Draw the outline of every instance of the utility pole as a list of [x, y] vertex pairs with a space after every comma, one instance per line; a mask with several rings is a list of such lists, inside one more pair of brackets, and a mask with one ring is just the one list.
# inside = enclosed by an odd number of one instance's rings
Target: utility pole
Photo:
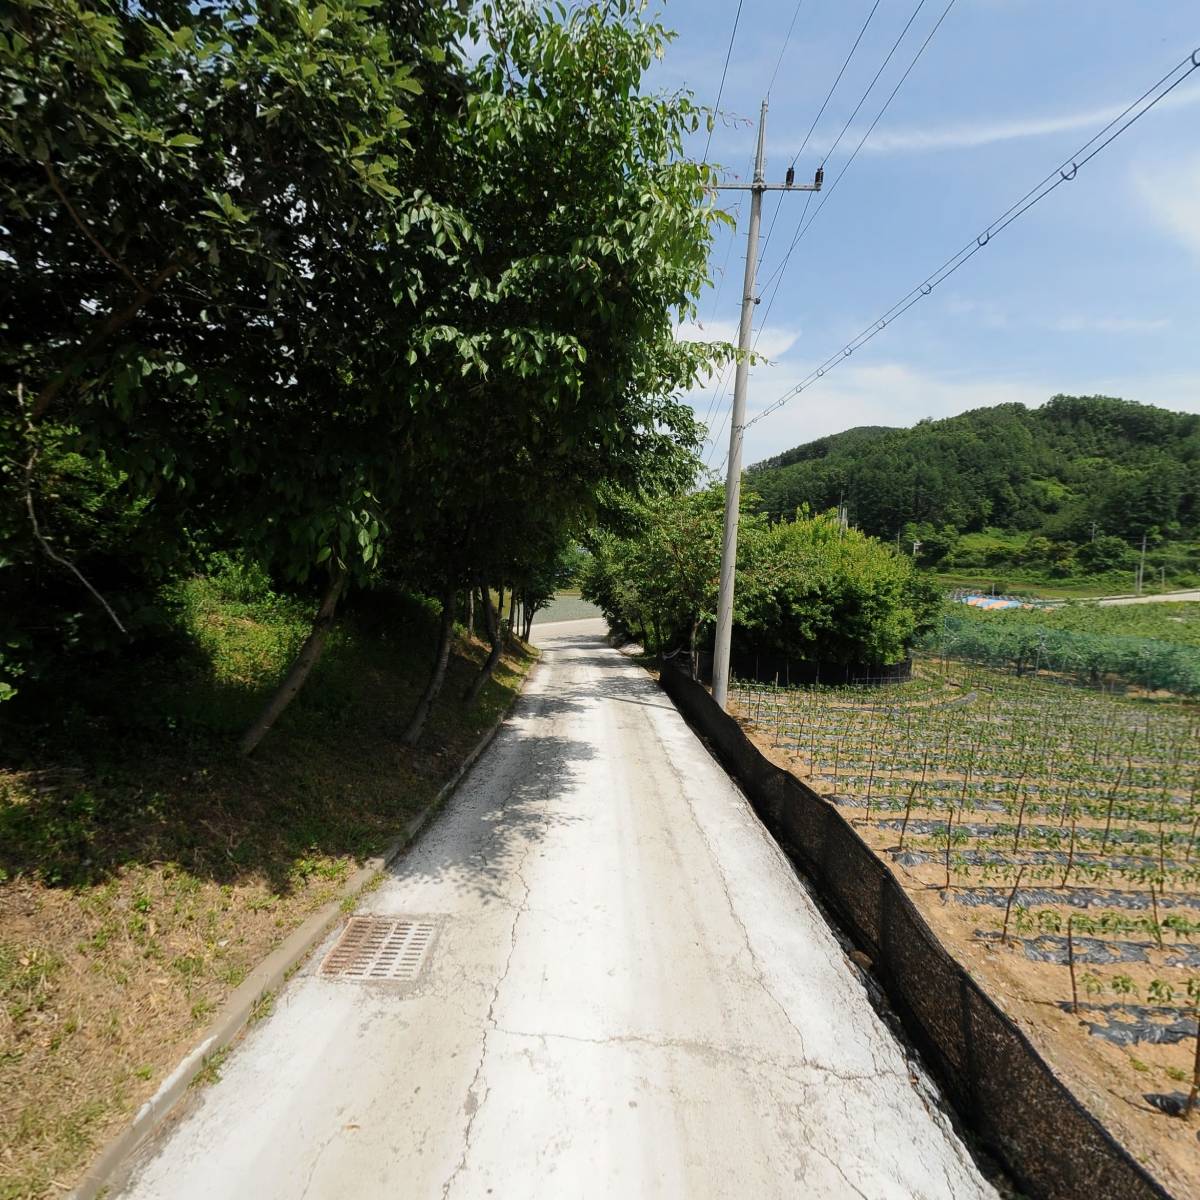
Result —
[[813, 184], [797, 185], [792, 182], [793, 170], [788, 168], [789, 183], [766, 184], [764, 170], [765, 127], [768, 104], [765, 98], [761, 106], [753, 183], [717, 185], [722, 190], [751, 190], [751, 203], [743, 293], [741, 310], [733, 406], [731, 420], [721, 564], [713, 663], [712, 696], [722, 709], [726, 708], [730, 670], [730, 646], [733, 614], [743, 441], [753, 310], [759, 299], [755, 295], [758, 244], [763, 193], [768, 190], [793, 191], [820, 191], [822, 171], [818, 172]]
[[1146, 554], [1147, 542], [1147, 537], [1144, 532], [1142, 540], [1140, 561], [1137, 574], [1136, 593], [1139, 597], [1142, 593], [1143, 586]]

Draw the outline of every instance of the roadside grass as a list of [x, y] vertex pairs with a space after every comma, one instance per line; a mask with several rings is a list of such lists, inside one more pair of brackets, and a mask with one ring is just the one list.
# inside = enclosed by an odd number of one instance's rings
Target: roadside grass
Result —
[[0, 1200], [56, 1195], [71, 1185], [100, 1143], [153, 1093], [232, 989], [312, 911], [332, 897], [359, 862], [381, 848], [430, 799], [517, 691], [534, 657], [522, 646], [505, 655], [477, 705], [467, 710], [460, 697], [487, 650], [479, 642], [458, 641], [442, 696], [417, 751], [401, 748], [399, 736], [426, 678], [433, 651], [433, 615], [424, 605], [401, 597], [367, 597], [342, 620], [307, 687], [251, 761], [235, 755], [236, 735], [257, 710], [307, 631], [308, 606], [268, 592], [243, 596], [224, 579], [187, 583], [178, 598], [184, 631], [177, 644], [119, 674], [75, 679], [50, 720], [24, 725], [5, 711], [0, 764]]
[[1028, 620], [1039, 625], [1073, 631], [1156, 639], [1180, 645], [1200, 647], [1200, 601], [1162, 601], [1152, 604], [1138, 605], [1104, 606], [1092, 604], [1071, 604], [1043, 610], [1009, 613], [1009, 619]]
[[[997, 594], [1017, 594], [1043, 599], [1081, 599], [1133, 592], [1132, 579], [1103, 577], [1081, 580], [1066, 579], [1049, 583], [1035, 577], [1022, 576], [1019, 571], [1001, 568], [994, 570], [935, 572], [934, 576], [944, 589], [971, 589], [988, 595], [994, 588]], [[1146, 589], [1147, 593], [1159, 590], [1151, 587], [1148, 579]]]

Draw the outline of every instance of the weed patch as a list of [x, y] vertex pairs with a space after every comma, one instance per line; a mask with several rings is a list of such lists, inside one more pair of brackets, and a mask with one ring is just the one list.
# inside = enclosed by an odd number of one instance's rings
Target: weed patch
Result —
[[[70, 1184], [97, 1148], [157, 1088], [234, 987], [311, 912], [331, 898], [364, 859], [378, 852], [428, 802], [511, 700], [532, 660], [526, 653], [505, 656], [476, 706], [466, 710], [459, 699], [486, 651], [477, 642], [457, 644], [446, 686], [418, 750], [403, 749], [398, 737], [423, 685], [432, 655], [432, 624], [426, 606], [390, 596], [359, 602], [334, 633], [309, 685], [252, 760], [234, 754], [234, 739], [264, 700], [307, 630], [308, 606], [263, 592], [262, 580], [192, 580], [177, 596], [185, 633], [160, 658], [135, 663], [119, 677], [80, 678], [56, 690], [72, 699], [52, 717], [4, 705], [0, 768], [0, 1090], [1, 1200], [57, 1194], [56, 1184]], [[255, 1018], [266, 1017], [274, 998], [261, 997]], [[220, 1061], [206, 1063], [205, 1078], [219, 1074]]]

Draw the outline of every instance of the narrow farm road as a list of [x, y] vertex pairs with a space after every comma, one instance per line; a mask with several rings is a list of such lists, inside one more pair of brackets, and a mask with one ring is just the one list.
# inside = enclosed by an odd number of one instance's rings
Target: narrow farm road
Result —
[[224, 1065], [223, 1073], [138, 1169], [124, 1194], [142, 1200], [314, 1200], [394, 1198], [773, 1197], [970, 1200], [995, 1195], [922, 1085], [914, 1084], [903, 1051], [880, 1020], [805, 890], [736, 789], [650, 678], [603, 642], [600, 621], [539, 626], [544, 656], [514, 714], [442, 815], [363, 904], [363, 912], [424, 920], [433, 928], [420, 972], [412, 982], [354, 982], [320, 975], [321, 949]]
[[1200, 601], [1200, 590], [1193, 590], [1187, 591], [1179, 591], [1138, 596], [1131, 595], [1104, 597], [1098, 598], [1096, 602], [1101, 605], [1125, 605], [1161, 602], [1173, 602]]

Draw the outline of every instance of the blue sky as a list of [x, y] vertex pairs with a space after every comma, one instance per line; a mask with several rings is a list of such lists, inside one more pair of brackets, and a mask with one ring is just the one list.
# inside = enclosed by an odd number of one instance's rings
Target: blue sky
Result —
[[[863, 424], [901, 425], [1012, 400], [1037, 405], [1056, 393], [1105, 394], [1200, 413], [1200, 75], [1199, 71], [1056, 192], [995, 238], [959, 272], [815, 386], [746, 432], [746, 463], [828, 433]], [[930, 45], [792, 257], [757, 344], [772, 362], [754, 369], [748, 394], [751, 417], [880, 315], [1200, 44], [1200, 18], [1194, 0], [957, 0]], [[769, 99], [767, 176], [779, 179], [804, 138], [874, 0], [804, 0]], [[755, 145], [753, 124], [796, 6], [795, 0], [745, 0], [709, 157], [744, 178]], [[655, 88], [689, 88], [701, 104], [714, 105], [737, 0], [668, 0], [660, 10], [678, 36], [651, 79]], [[798, 178], [810, 179], [918, 2], [883, 0], [797, 167]], [[735, 339], [745, 240], [746, 198], [735, 235], [721, 234], [710, 261], [716, 284], [701, 300], [701, 325], [684, 334]], [[947, 4], [929, 0], [826, 168], [827, 188]], [[786, 195], [760, 267], [760, 285], [779, 265], [805, 203], [803, 194]], [[714, 384], [689, 397], [702, 418], [714, 403]], [[719, 468], [727, 447], [727, 425], [710, 460]], [[764, 236], [778, 201], [768, 193], [764, 206]], [[771, 292], [755, 312], [757, 331]], [[728, 410], [728, 389], [712, 424]], [[703, 135], [691, 149], [703, 155]]]

